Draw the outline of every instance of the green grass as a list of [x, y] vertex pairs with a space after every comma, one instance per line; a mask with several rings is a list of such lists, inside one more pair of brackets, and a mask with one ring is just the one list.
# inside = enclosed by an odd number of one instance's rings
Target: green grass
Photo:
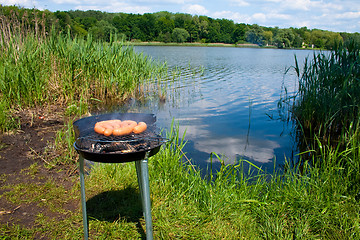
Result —
[[[149, 167], [153, 222], [155, 239], [360, 239], [360, 206], [359, 202], [360, 180], [358, 173], [360, 169], [360, 142], [356, 134], [348, 134], [348, 144], [346, 150], [335, 149], [319, 144], [319, 148], [324, 150], [319, 154], [325, 164], [312, 165], [307, 161], [295, 167], [288, 166], [285, 172], [266, 173], [251, 165], [252, 174], [243, 171], [243, 167], [250, 163], [242, 161], [235, 165], [224, 165], [213, 177], [203, 178], [197, 168], [184, 159], [182, 150], [186, 143], [180, 141], [177, 129], [166, 133], [170, 140], [158, 154], [150, 158]], [[144, 237], [145, 222], [142, 214], [135, 168], [133, 162], [123, 164], [95, 164], [85, 179], [90, 235], [94, 239], [136, 239]], [[35, 203], [44, 208], [66, 215], [63, 219], [57, 220], [41, 214], [37, 216], [37, 224], [32, 228], [2, 225], [1, 229], [5, 235], [21, 239], [45, 235], [51, 239], [82, 239], [79, 181], [77, 175], [72, 177], [74, 184], [73, 188], [65, 193], [64, 188], [50, 179], [37, 186], [31, 183], [27, 184], [4, 185], [0, 188], [6, 191], [0, 197], [15, 203], [27, 204]], [[64, 204], [68, 201], [78, 202], [78, 210], [70, 213], [64, 209]], [[37, 176], [38, 172], [35, 165], [24, 171], [28, 174]], [[215, 154], [213, 160], [220, 160]]]

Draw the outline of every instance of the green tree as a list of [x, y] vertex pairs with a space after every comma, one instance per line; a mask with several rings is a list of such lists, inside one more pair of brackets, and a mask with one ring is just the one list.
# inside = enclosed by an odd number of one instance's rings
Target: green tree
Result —
[[75, 21], [73, 21], [72, 25], [73, 35], [75, 35], [81, 37], [86, 37], [88, 33], [84, 28], [84, 26]]
[[171, 33], [167, 32], [165, 33], [160, 33], [158, 39], [160, 41], [166, 43], [168, 43], [172, 41], [172, 38]]
[[129, 14], [125, 14], [121, 13], [113, 17], [112, 21], [113, 25], [117, 30], [117, 32], [124, 34], [125, 36], [130, 37], [131, 33], [131, 29], [129, 26], [129, 21], [127, 21], [128, 15]]
[[246, 39], [248, 42], [260, 45], [263, 45], [264, 43], [264, 37], [263, 32], [264, 32], [262, 28], [256, 24], [255, 24], [251, 26], [251, 29], [246, 32]]
[[360, 33], [348, 33], [342, 32], [344, 33], [340, 33], [341, 36], [343, 40], [344, 45], [347, 46], [350, 44], [355, 44], [359, 49], [360, 47]]
[[317, 29], [315, 29], [311, 31], [311, 42], [316, 46], [314, 47], [321, 48], [325, 48], [326, 42], [327, 40], [324, 31]]
[[208, 32], [208, 28], [209, 24], [208, 17], [204, 16], [199, 16], [198, 33], [198, 39], [205, 39], [207, 36]]
[[219, 19], [218, 21], [220, 25], [220, 28], [219, 41], [225, 43], [234, 43], [232, 36], [235, 29], [235, 25], [233, 21], [231, 20], [223, 19]]
[[232, 38], [234, 43], [241, 43], [246, 41], [246, 33], [248, 30], [248, 26], [246, 24], [240, 23], [242, 24], [236, 24], [233, 33]]
[[173, 30], [175, 26], [174, 21], [171, 19], [170, 14], [171, 13], [165, 12], [161, 12], [159, 13], [158, 13], [160, 17], [157, 18], [155, 24], [158, 31], [158, 32], [167, 33], [167, 32], [171, 33]]
[[221, 29], [219, 22], [213, 19], [210, 19], [208, 30], [208, 41], [206, 42], [219, 42]]
[[70, 27], [71, 23], [71, 19], [68, 13], [61, 11], [57, 11], [54, 13], [56, 18], [58, 19], [58, 23], [60, 27], [63, 31], [66, 30], [67, 27]]
[[274, 37], [274, 44], [279, 48], [287, 48], [291, 47], [294, 40], [295, 39], [295, 35], [293, 33], [290, 29], [279, 29]]
[[139, 39], [142, 41], [151, 41], [158, 40], [168, 42], [173, 41], [182, 41], [182, 39], [174, 40], [180, 33], [176, 28], [186, 30], [190, 36], [185, 40], [192, 42], [197, 41], [208, 42], [241, 43], [246, 41], [260, 45], [267, 44], [274, 44], [280, 48], [289, 47], [294, 47], [313, 46], [325, 49], [332, 49], [337, 45], [354, 43], [360, 45], [360, 33], [339, 33], [317, 29], [310, 30], [305, 27], [299, 28], [280, 29], [277, 27], [263, 27], [255, 24], [251, 25], [241, 23], [236, 25], [232, 20], [224, 19], [215, 19], [205, 16], [200, 16], [181, 13], [172, 13], [164, 11], [155, 13], [138, 14], [116, 13], [110, 13], [92, 10], [84, 11], [79, 10], [63, 11], [57, 11], [53, 13], [47, 10], [43, 11], [35, 9], [27, 9], [14, 6], [4, 6], [0, 5], [0, 15], [7, 17], [12, 21], [19, 22], [28, 29], [35, 29], [35, 34], [46, 34], [54, 25], [57, 32], [64, 32], [71, 31], [72, 36], [86, 36], [88, 32], [94, 34], [94, 38], [109, 40], [112, 33], [119, 33], [122, 37], [126, 36], [126, 39]]
[[192, 20], [192, 16], [189, 14], [180, 13], [176, 13], [174, 16], [174, 27], [177, 28], [184, 28], [184, 30], [187, 22], [191, 22]]
[[327, 40], [325, 46], [325, 48], [330, 50], [331, 49], [336, 49], [338, 46], [343, 45], [343, 39], [340, 34], [341, 33], [327, 32]]
[[198, 18], [199, 17], [195, 16], [194, 17], [185, 21], [185, 28], [188, 32], [190, 36], [189, 35], [190, 41], [190, 42], [197, 41], [198, 37], [198, 29], [196, 25], [196, 22]]
[[271, 31], [264, 31], [263, 33], [264, 41], [266, 45], [271, 45], [273, 41], [273, 32]]
[[115, 34], [117, 31], [115, 27], [107, 21], [103, 20], [96, 22], [96, 25], [90, 28], [89, 31], [94, 37], [95, 39], [99, 39], [107, 41], [110, 41], [110, 38], [111, 34]]
[[77, 16], [76, 21], [83, 25], [85, 30], [88, 30], [96, 24], [97, 20], [96, 18], [92, 17], [88, 17], [82, 18], [78, 17]]
[[181, 28], [174, 28], [173, 33], [172, 31], [172, 35], [173, 41], [174, 41], [178, 43], [182, 43], [186, 41], [190, 36], [190, 35], [185, 29]]
[[143, 34], [143, 37], [139, 38], [143, 41], [154, 41], [158, 36], [158, 32], [155, 26], [156, 20], [155, 16], [152, 14], [146, 13], [148, 14], [144, 14], [141, 18], [140, 16], [138, 25], [140, 30]]

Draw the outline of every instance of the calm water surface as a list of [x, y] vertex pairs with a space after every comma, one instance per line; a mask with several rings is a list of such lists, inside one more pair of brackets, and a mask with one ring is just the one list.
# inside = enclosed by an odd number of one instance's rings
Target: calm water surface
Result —
[[[171, 71], [175, 69], [180, 70], [180, 76], [167, 83], [167, 98], [165, 103], [154, 101], [144, 106], [131, 105], [139, 111], [156, 113], [159, 127], [169, 128], [173, 118], [178, 122], [182, 133], [186, 131], [185, 138], [188, 142], [185, 149], [186, 155], [202, 168], [206, 168], [210, 161], [210, 153], [215, 152], [222, 156], [226, 163], [233, 163], [241, 158], [248, 160], [261, 167], [271, 171], [274, 165], [274, 158], [276, 165], [282, 164], [285, 156], [290, 158], [294, 153], [294, 142], [288, 126], [279, 120], [274, 120], [268, 116], [278, 117], [277, 106], [283, 83], [290, 91], [295, 89], [296, 79], [293, 72], [284, 75], [286, 68], [294, 65], [294, 54], [302, 64], [306, 56], [312, 56], [313, 51], [303, 50], [286, 50], [268, 49], [226, 48], [143, 46], [136, 46], [134, 51], [141, 52], [161, 62], [166, 61]], [[219, 165], [218, 161], [212, 165]]]

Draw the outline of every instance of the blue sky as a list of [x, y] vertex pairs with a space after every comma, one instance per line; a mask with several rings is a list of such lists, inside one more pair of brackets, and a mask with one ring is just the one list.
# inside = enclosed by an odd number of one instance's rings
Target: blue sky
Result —
[[47, 9], [51, 11], [84, 10], [97, 10], [109, 12], [142, 13], [151, 13], [161, 11], [177, 12], [208, 16], [214, 18], [221, 18], [230, 19], [237, 23], [258, 24], [262, 26], [286, 28], [291, 27], [301, 27], [305, 26], [311, 29], [315, 28], [339, 32], [360, 32], [360, 0], [104, 0], [17, 0], [0, 0], [0, 4], [7, 5], [16, 5], [28, 8]]

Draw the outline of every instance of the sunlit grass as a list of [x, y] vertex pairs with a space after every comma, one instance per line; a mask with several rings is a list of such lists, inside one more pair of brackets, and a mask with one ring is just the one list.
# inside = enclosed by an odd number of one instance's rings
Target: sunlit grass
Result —
[[[311, 164], [307, 161], [295, 166], [288, 165], [285, 172], [266, 173], [253, 166], [251, 175], [244, 168], [248, 169], [249, 162], [244, 161], [231, 165], [224, 165], [211, 176], [204, 178], [197, 167], [190, 164], [184, 157], [183, 149], [186, 143], [181, 141], [184, 136], [179, 136], [179, 130], [175, 128], [165, 134], [169, 140], [159, 153], [149, 159], [149, 169], [154, 239], [310, 239], [360, 239], [360, 206], [359, 202], [360, 180], [358, 173], [360, 169], [360, 151], [359, 136], [354, 132], [347, 132], [348, 145], [345, 150], [335, 149], [318, 142], [323, 164]], [[113, 238], [124, 239], [144, 237], [145, 223], [142, 213], [135, 164], [131, 162], [122, 164], [109, 164], [101, 163], [93, 165], [85, 180], [90, 233], [90, 237], [97, 239]], [[66, 218], [56, 221], [49, 216], [38, 215], [36, 227], [29, 229], [19, 226], [0, 226], [10, 236], [31, 237], [45, 235], [52, 239], [82, 239], [82, 230], [80, 204], [80, 190], [78, 174], [71, 177], [74, 183], [72, 189], [67, 191], [50, 179], [37, 186], [30, 184], [5, 185], [1, 188], [7, 192], [0, 196], [15, 203], [28, 204], [35, 203], [59, 213], [66, 214]], [[65, 202], [70, 200], [78, 203], [78, 210], [71, 213], [63, 209]], [[36, 165], [23, 171], [31, 175], [37, 176]], [[214, 154], [213, 161], [223, 161]], [[41, 193], [35, 194], [40, 189]]]

